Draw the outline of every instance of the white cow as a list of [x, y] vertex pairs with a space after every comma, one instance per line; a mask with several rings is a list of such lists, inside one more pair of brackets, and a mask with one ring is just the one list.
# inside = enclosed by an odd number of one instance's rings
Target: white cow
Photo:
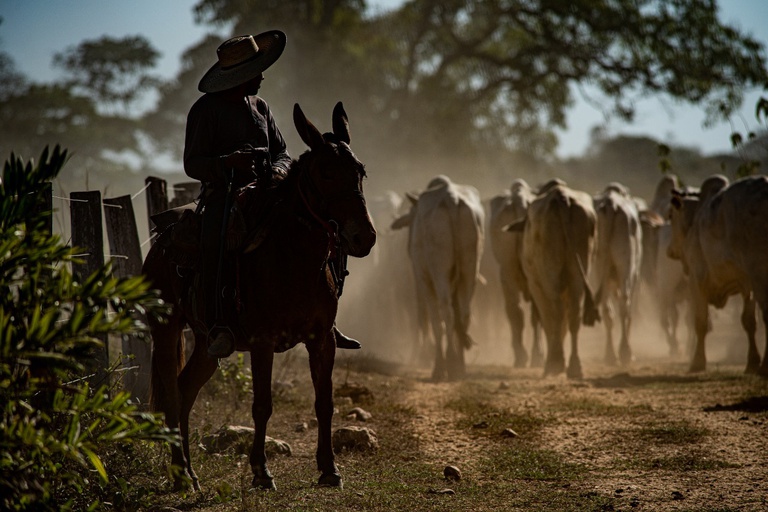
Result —
[[427, 189], [416, 198], [411, 195], [412, 207], [409, 213], [394, 221], [392, 229], [410, 226], [408, 247], [415, 281], [419, 314], [420, 331], [426, 336], [426, 324], [429, 317], [435, 344], [435, 364], [432, 379], [439, 380], [446, 376], [450, 379], [461, 378], [465, 374], [464, 351], [473, 344], [468, 331], [470, 320], [470, 304], [479, 275], [479, 266], [483, 248], [484, 234], [483, 230], [484, 212], [478, 191], [470, 186], [455, 184], [448, 177], [440, 175], [430, 182]]
[[740, 294], [745, 302], [740, 321], [748, 336], [747, 372], [768, 374], [768, 349], [764, 355], [761, 363], [755, 340], [756, 323], [755, 302], [761, 307], [764, 322], [768, 317], [768, 192], [768, 177], [754, 176], [741, 179], [730, 184], [724, 176], [714, 176], [705, 180], [698, 195], [680, 193], [673, 197], [671, 210], [672, 238], [669, 248], [669, 256], [681, 260], [689, 277], [691, 303], [693, 308], [696, 337], [696, 347], [690, 367], [690, 371], [703, 371], [706, 367], [705, 342], [708, 325], [708, 304], [722, 309], [731, 295]]
[[[677, 356], [679, 352], [678, 330], [681, 308], [688, 303], [688, 280], [680, 261], [672, 259], [668, 256], [668, 249], [671, 238], [671, 226], [668, 220], [672, 191], [679, 188], [679, 180], [675, 175], [667, 174], [660, 179], [651, 203], [651, 209], [641, 212], [641, 221], [643, 229], [643, 257], [641, 274], [650, 294], [652, 302], [658, 312], [660, 324], [666, 338], [671, 356]], [[693, 330], [692, 314], [688, 311], [687, 322], [691, 337]]]
[[578, 334], [582, 320], [587, 325], [592, 325], [599, 317], [587, 281], [587, 275], [592, 257], [596, 232], [596, 218], [591, 196], [584, 192], [572, 190], [559, 180], [554, 180], [542, 188], [538, 196], [529, 206], [526, 218], [509, 226], [508, 230], [523, 230], [523, 266], [533, 300], [539, 312], [547, 341], [547, 352], [544, 371], [544, 375], [556, 375], [565, 371], [564, 340], [567, 326], [571, 339], [571, 352], [567, 372], [568, 378], [582, 378], [582, 372], [578, 349]]
[[520, 368], [525, 367], [528, 362], [528, 355], [523, 343], [524, 317], [521, 300], [531, 303], [530, 320], [533, 333], [533, 343], [531, 349], [531, 367], [538, 367], [544, 362], [540, 339], [540, 324], [537, 311], [532, 302], [522, 263], [522, 232], [504, 232], [504, 227], [525, 217], [529, 205], [535, 197], [535, 193], [523, 179], [515, 179], [509, 191], [493, 198], [490, 205], [489, 236], [494, 257], [499, 267], [499, 273], [508, 321], [510, 325], [512, 346], [515, 358], [514, 366]]
[[632, 304], [639, 278], [642, 253], [642, 231], [636, 204], [626, 187], [617, 183], [610, 183], [603, 192], [594, 198], [594, 206], [597, 217], [597, 240], [591, 282], [597, 288], [596, 301], [601, 308], [606, 332], [605, 363], [615, 365], [617, 360], [613, 340], [613, 314], [612, 305], [616, 305], [620, 324], [621, 334], [619, 349], [619, 360], [622, 365], [628, 365], [632, 358], [629, 340]]

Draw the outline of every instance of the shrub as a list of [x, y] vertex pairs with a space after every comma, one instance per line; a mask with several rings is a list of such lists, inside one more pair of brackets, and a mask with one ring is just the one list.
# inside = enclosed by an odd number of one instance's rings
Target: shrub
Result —
[[163, 426], [160, 416], [139, 411], [125, 391], [111, 395], [108, 385], [92, 390], [86, 377], [86, 363], [93, 350], [101, 345], [99, 338], [110, 334], [147, 333], [141, 316], [165, 314], [167, 308], [141, 277], [121, 279], [113, 277], [109, 264], [79, 281], [69, 269], [78, 248], [69, 248], [46, 228], [45, 216], [51, 213], [39, 211], [41, 193], [58, 174], [68, 155], [57, 146], [50, 154], [46, 147], [36, 165], [33, 161], [26, 163], [12, 154], [4, 166], [0, 194], [0, 510], [64, 510], [99, 507], [99, 502], [89, 490], [89, 486], [107, 484], [110, 476], [100, 454], [109, 446], [148, 440], [177, 443], [177, 435]]

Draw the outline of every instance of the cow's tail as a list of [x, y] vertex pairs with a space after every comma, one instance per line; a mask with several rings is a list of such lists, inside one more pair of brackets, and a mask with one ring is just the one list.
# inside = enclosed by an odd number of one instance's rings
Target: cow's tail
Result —
[[[454, 268], [452, 300], [454, 319], [454, 331], [458, 337], [459, 346], [467, 350], [475, 344], [468, 331], [471, 318], [470, 305], [477, 282], [481, 282], [485, 279], [479, 272], [479, 263], [482, 253], [482, 239], [475, 239], [473, 248], [463, 245], [464, 237], [454, 234], [453, 238]], [[470, 227], [461, 223], [470, 218], [479, 237], [483, 237], [483, 219], [478, 217], [469, 205], [460, 201], [457, 208], [452, 208], [453, 224], [459, 232], [467, 233]]]
[[455, 290], [454, 292], [454, 296], [452, 301], [454, 317], [454, 331], [458, 336], [458, 340], [461, 347], [466, 350], [469, 350], [475, 343], [468, 331], [469, 326], [465, 324], [461, 311], [460, 305]]
[[[565, 217], [565, 212], [570, 209], [570, 205], [566, 204], [566, 208], [561, 208], [561, 221], [567, 244], [567, 253], [573, 254], [576, 260], [580, 273], [584, 290], [584, 297], [582, 311], [582, 321], [584, 325], [591, 326], [600, 320], [600, 316], [597, 304], [588, 281], [586, 269], [581, 257], [578, 252], [577, 247], [574, 245], [570, 235], [570, 224], [569, 219]], [[562, 198], [567, 204], [569, 200]]]
[[[597, 298], [593, 297], [592, 292], [584, 274], [583, 267], [582, 268], [582, 274], [584, 277], [584, 284], [585, 294], [583, 304], [583, 314], [582, 321], [584, 325], [591, 326], [601, 320], [598, 307], [600, 291], [598, 289]], [[579, 264], [581, 268], [581, 263], [579, 260]], [[580, 259], [578, 255], [576, 257]]]

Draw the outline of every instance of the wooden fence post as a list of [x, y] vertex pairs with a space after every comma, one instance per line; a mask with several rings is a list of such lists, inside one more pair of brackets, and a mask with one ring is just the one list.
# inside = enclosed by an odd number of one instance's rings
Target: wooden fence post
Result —
[[36, 208], [35, 207], [36, 213], [44, 213], [46, 216], [46, 222], [44, 227], [48, 235], [52, 234], [53, 230], [53, 203], [52, 182], [46, 182], [43, 186], [37, 199]]
[[[194, 201], [199, 197], [201, 190], [201, 183], [196, 181], [194, 182], [184, 182], [174, 184], [172, 188], [175, 195], [168, 205], [172, 208], [186, 205]], [[196, 341], [193, 331], [187, 327], [184, 331], [186, 350], [185, 352], [187, 361], [191, 355], [195, 345]]]
[[[116, 277], [123, 278], [138, 276], [142, 274], [142, 254], [131, 197], [127, 195], [114, 198], [105, 198], [103, 204], [111, 257], [113, 261], [113, 272]], [[149, 395], [149, 386], [151, 371], [151, 346], [147, 338], [131, 334], [124, 334], [122, 338], [122, 354], [129, 357], [123, 361], [126, 367], [124, 379], [124, 387], [128, 390], [142, 403], [148, 403]]]
[[[169, 209], [169, 203], [167, 191], [167, 183], [165, 179], [150, 176], [145, 179], [147, 204], [147, 211], [150, 237], [152, 237], [153, 230], [155, 226], [154, 222], [151, 220], [151, 216]], [[154, 244], [154, 237], [152, 239]]]
[[173, 185], [174, 196], [170, 203], [170, 207], [173, 208], [185, 205], [194, 201], [199, 196], [201, 189], [201, 182], [181, 182]]
[[[82, 263], [73, 263], [73, 272], [81, 281], [85, 279], [104, 265], [104, 246], [101, 207], [101, 195], [99, 191], [90, 191], [86, 192], [71, 192], [70, 197], [70, 209], [72, 240], [72, 246], [80, 249], [78, 258]], [[107, 369], [109, 365], [109, 355], [108, 338], [105, 334], [98, 338], [103, 342], [103, 348], [95, 351], [86, 365], [89, 371], [93, 371], [95, 375], [91, 382], [95, 385], [107, 384]], [[108, 308], [105, 302], [102, 307]]]

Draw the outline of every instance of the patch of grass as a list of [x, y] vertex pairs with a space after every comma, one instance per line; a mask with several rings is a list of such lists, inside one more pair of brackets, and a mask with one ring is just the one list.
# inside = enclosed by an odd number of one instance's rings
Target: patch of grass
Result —
[[551, 450], [541, 449], [530, 443], [521, 441], [513, 444], [501, 447], [483, 462], [484, 470], [491, 474], [499, 475], [504, 478], [526, 480], [563, 481], [571, 482], [580, 478], [586, 471], [586, 467], [565, 460], [565, 456]]
[[619, 417], [637, 416], [651, 413], [653, 410], [651, 406], [646, 404], [615, 405], [593, 397], [569, 397], [568, 399], [556, 400], [551, 407], [559, 412], [566, 411], [576, 414], [586, 416]]
[[739, 467], [740, 466], [715, 457], [700, 449], [693, 450], [687, 449], [685, 453], [679, 452], [667, 455], [658, 456], [640, 451], [635, 452], [635, 457], [624, 457], [614, 460], [613, 467], [617, 469], [627, 469], [647, 471], [657, 470], [674, 472], [703, 471], [716, 470]]
[[700, 452], [678, 454], [667, 457], [654, 458], [644, 461], [644, 469], [654, 470], [656, 469], [660, 470], [681, 472], [696, 471], [713, 470], [739, 467], [737, 465], [708, 456]]
[[[616, 438], [631, 446], [636, 446], [631, 457], [616, 459], [616, 467], [629, 469], [675, 471], [680, 472], [700, 470], [714, 470], [726, 468], [739, 467], [715, 457], [697, 445], [710, 435], [710, 431], [684, 420], [650, 422], [635, 428], [622, 429], [614, 433]], [[681, 447], [678, 451], [675, 447]], [[661, 449], [663, 454], [659, 455]]]
[[688, 421], [677, 421], [667, 424], [644, 426], [640, 428], [637, 434], [643, 440], [661, 444], [672, 444], [676, 445], [685, 444], [695, 444], [701, 442], [709, 433], [708, 429], [691, 425]]
[[464, 387], [458, 397], [446, 403], [444, 407], [460, 412], [464, 416], [457, 425], [461, 428], [465, 429], [482, 425], [483, 428], [477, 428], [472, 431], [489, 435], [496, 435], [507, 428], [511, 428], [520, 435], [533, 436], [546, 425], [551, 425], [554, 419], [540, 417], [529, 413], [519, 414], [505, 408], [499, 408], [487, 400], [480, 399], [483, 393]]

